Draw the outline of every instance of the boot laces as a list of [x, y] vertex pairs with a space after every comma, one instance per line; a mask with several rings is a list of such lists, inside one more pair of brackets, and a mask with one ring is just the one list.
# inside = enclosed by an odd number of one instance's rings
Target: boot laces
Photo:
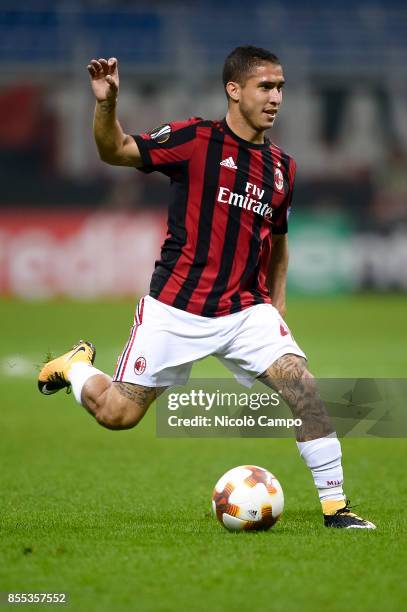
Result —
[[356, 505], [350, 505], [350, 500], [346, 500], [346, 505], [342, 508], [338, 509], [335, 514], [337, 515], [344, 514], [351, 516], [360, 520], [362, 521], [365, 520], [358, 516], [353, 512], [350, 511], [358, 506]]

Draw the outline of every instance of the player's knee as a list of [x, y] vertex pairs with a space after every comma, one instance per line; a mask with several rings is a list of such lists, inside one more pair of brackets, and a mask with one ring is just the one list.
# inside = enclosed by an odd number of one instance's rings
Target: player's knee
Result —
[[285, 366], [283, 371], [285, 375], [293, 380], [302, 381], [311, 380], [314, 378], [307, 368], [307, 362], [303, 357], [298, 355], [290, 354], [288, 362]]
[[313, 382], [314, 378], [313, 374], [309, 371], [306, 364], [306, 360], [302, 357], [298, 356], [293, 356], [295, 365], [292, 369], [293, 379], [299, 380], [304, 383], [309, 382]]
[[136, 426], [141, 419], [132, 411], [127, 409], [125, 410], [121, 410], [116, 407], [111, 410], [105, 410], [102, 414], [98, 415], [98, 422], [104, 427], [108, 429], [115, 430], [119, 430], [130, 429]]
[[103, 410], [98, 416], [98, 420], [101, 425], [109, 429], [116, 430], [120, 430], [133, 428], [138, 424], [145, 412], [145, 407], [139, 406], [134, 402], [121, 398], [116, 397], [112, 402], [112, 400], [106, 403]]
[[305, 366], [301, 376], [301, 379], [306, 381], [309, 380], [314, 380], [314, 377], [312, 373], [311, 373]]

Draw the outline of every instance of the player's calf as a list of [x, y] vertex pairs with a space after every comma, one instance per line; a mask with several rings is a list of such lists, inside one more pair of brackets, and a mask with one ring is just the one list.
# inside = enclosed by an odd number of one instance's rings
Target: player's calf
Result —
[[295, 419], [301, 419], [302, 425], [296, 428], [296, 441], [303, 442], [327, 436], [333, 433], [332, 425], [323, 402], [319, 396], [314, 377], [307, 368], [305, 359], [297, 355], [287, 353], [278, 359], [259, 377], [260, 381], [277, 391], [289, 406]]
[[88, 384], [84, 386], [81, 399], [84, 406], [95, 417], [99, 424], [109, 429], [116, 430], [129, 429], [135, 427], [143, 417], [149, 407], [156, 397], [158, 393], [157, 389], [129, 383], [121, 382], [112, 382], [104, 389], [102, 389], [103, 381], [96, 377], [89, 380]]

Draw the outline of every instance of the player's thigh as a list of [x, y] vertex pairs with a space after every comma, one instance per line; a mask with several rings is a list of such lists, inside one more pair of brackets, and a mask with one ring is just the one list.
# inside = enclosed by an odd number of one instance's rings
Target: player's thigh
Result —
[[305, 363], [305, 354], [297, 344], [287, 326], [276, 308], [269, 304], [260, 304], [247, 309], [236, 315], [237, 331], [232, 341], [227, 344], [226, 349], [217, 355], [234, 374], [238, 381], [244, 384], [250, 384], [272, 367], [282, 357], [288, 354], [292, 354]]

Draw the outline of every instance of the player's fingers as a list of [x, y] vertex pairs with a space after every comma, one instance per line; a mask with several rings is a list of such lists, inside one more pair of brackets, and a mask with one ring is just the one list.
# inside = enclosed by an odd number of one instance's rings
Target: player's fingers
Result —
[[104, 72], [106, 74], [108, 70], [108, 63], [106, 59], [102, 58], [99, 59], [100, 66], [101, 64], [102, 69]]
[[94, 67], [90, 64], [87, 67], [87, 69], [91, 77], [95, 77], [96, 75], [96, 71]]
[[109, 60], [108, 65], [108, 70], [107, 68], [108, 74], [117, 74], [117, 60], [115, 57], [111, 57]]
[[102, 69], [100, 62], [94, 59], [92, 59], [91, 62], [91, 64], [97, 73], [99, 73]]

